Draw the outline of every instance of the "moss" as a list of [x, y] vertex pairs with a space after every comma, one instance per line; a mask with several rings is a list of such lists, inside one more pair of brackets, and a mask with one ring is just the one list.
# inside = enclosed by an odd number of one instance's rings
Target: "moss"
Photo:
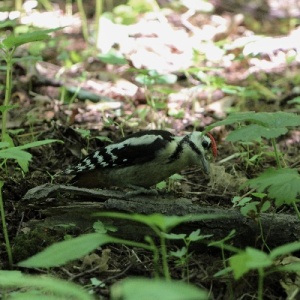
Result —
[[31, 230], [26, 233], [21, 233], [14, 239], [12, 248], [14, 261], [16, 263], [29, 257], [41, 251], [47, 247], [57, 242], [62, 240], [67, 233], [65, 229], [61, 228], [55, 228], [55, 229], [38, 226]]

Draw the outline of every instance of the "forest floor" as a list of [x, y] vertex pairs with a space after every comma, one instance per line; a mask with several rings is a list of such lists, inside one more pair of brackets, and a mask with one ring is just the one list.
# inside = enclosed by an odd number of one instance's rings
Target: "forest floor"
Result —
[[[195, 130], [203, 131], [207, 125], [224, 119], [229, 112], [246, 111], [299, 113], [300, 53], [299, 47], [300, 29], [285, 20], [274, 17], [263, 23], [255, 21], [259, 29], [250, 28], [251, 16], [228, 12], [187, 14], [187, 10], [176, 11], [171, 9], [167, 12], [147, 13], [139, 16], [136, 24], [123, 26], [104, 23], [100, 26], [113, 26], [106, 30], [102, 28], [99, 48], [103, 51], [116, 44], [119, 54], [101, 55], [82, 38], [79, 25], [68, 26], [59, 31], [41, 47], [42, 62], [29, 63], [20, 61], [14, 65], [12, 102], [18, 106], [10, 111], [7, 127], [16, 146], [40, 140], [54, 139], [61, 141], [28, 150], [32, 156], [28, 172], [24, 173], [14, 161], [8, 160], [2, 166], [1, 180], [4, 184], [2, 191], [15, 263], [34, 255], [55, 242], [86, 232], [79, 227], [64, 223], [54, 227], [34, 227], [48, 218], [39, 207], [29, 205], [23, 197], [30, 189], [48, 183], [67, 184], [67, 178], [54, 176], [92, 151], [131, 133], [146, 129], [165, 129], [179, 135]], [[211, 163], [215, 173], [208, 176], [195, 169], [185, 170], [180, 179], [173, 181], [171, 194], [175, 201], [183, 197], [191, 200], [193, 204], [230, 210], [233, 206], [232, 199], [237, 196], [241, 196], [247, 191], [238, 189], [242, 183], [276, 164], [274, 157], [269, 154], [272, 144], [265, 140], [252, 143], [230, 143], [224, 140], [233, 127], [215, 127], [212, 132], [218, 146], [218, 157]], [[56, 277], [71, 280], [91, 290], [101, 299], [108, 299], [110, 286], [121, 279], [131, 276], [153, 277], [152, 253], [123, 245], [108, 245], [95, 251], [96, 257], [87, 257], [47, 271]], [[257, 274], [254, 270], [236, 282], [231, 275], [217, 277], [213, 276], [224, 267], [221, 251], [208, 249], [199, 251], [196, 246], [185, 265], [181, 265], [175, 258], [170, 258], [170, 270], [172, 279], [184, 280], [208, 291], [213, 299], [256, 299], [257, 289]], [[278, 147], [288, 166], [300, 169], [300, 131], [293, 127], [288, 133], [277, 138]], [[283, 275], [273, 275], [266, 278], [264, 286], [264, 299], [287, 299], [287, 285], [283, 283]], [[34, 43], [16, 50], [16, 57], [27, 57], [37, 51]], [[0, 248], [1, 269], [7, 269], [5, 246], [3, 242]], [[98, 286], [91, 284], [91, 278], [96, 278], [102, 283]], [[5, 82], [4, 74], [0, 74], [0, 83]], [[30, 273], [43, 274], [43, 270], [35, 270]], [[179, 247], [173, 244], [169, 248], [174, 251]], [[57, 19], [52, 16], [53, 28]], [[272, 205], [271, 212], [279, 211]], [[81, 20], [74, 17], [73, 24]], [[99, 267], [99, 260], [106, 265]], [[60, 19], [65, 15], [60, 12]]]

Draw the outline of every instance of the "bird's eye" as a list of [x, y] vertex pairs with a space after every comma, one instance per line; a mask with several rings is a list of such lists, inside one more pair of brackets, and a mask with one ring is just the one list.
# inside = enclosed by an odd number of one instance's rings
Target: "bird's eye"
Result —
[[210, 145], [210, 142], [209, 141], [203, 140], [202, 142], [202, 146], [204, 149], [208, 149]]

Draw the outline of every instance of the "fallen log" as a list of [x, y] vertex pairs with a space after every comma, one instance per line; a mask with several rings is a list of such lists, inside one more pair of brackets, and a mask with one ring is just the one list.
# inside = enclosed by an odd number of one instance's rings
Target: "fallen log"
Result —
[[[115, 226], [119, 230], [113, 234], [124, 239], [143, 240], [146, 235], [153, 235], [152, 230], [144, 225], [126, 220], [97, 217], [92, 215], [97, 212], [110, 211], [143, 214], [147, 215], [157, 213], [176, 216], [199, 214], [214, 214], [222, 216], [217, 219], [189, 222], [179, 225], [174, 232], [188, 234], [197, 229], [201, 229], [201, 234], [213, 234], [212, 240], [216, 241], [225, 238], [233, 229], [237, 232], [229, 242], [238, 247], [243, 248], [247, 246], [258, 247], [262, 246], [262, 235], [258, 221], [245, 217], [236, 209], [204, 207], [186, 198], [176, 198], [173, 194], [168, 194], [155, 196], [146, 194], [127, 197], [124, 192], [113, 190], [92, 190], [70, 186], [46, 184], [29, 190], [20, 203], [19, 210], [26, 209], [38, 210], [44, 218], [41, 222], [46, 226], [52, 226], [60, 224], [73, 223], [86, 232], [96, 220], [100, 220], [107, 224]], [[273, 248], [286, 243], [300, 240], [300, 222], [296, 216], [282, 213], [262, 213], [260, 217], [264, 238], [269, 247]]]

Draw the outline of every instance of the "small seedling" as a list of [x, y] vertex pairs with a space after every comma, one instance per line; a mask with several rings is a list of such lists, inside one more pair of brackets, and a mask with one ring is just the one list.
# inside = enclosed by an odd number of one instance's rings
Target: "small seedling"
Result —
[[252, 270], [256, 270], [258, 273], [258, 293], [257, 300], [263, 300], [263, 286], [265, 277], [275, 272], [299, 272], [300, 268], [300, 263], [291, 263], [287, 265], [283, 266], [278, 266], [278, 259], [290, 254], [291, 252], [300, 251], [300, 242], [294, 242], [287, 244], [278, 247], [274, 249], [268, 254], [260, 250], [249, 247], [242, 251], [234, 255], [229, 258], [229, 263], [235, 279], [237, 280], [247, 273]]
[[189, 251], [189, 248], [192, 243], [202, 241], [213, 236], [214, 235], [206, 235], [200, 234], [200, 229], [197, 229], [188, 235], [184, 234], [165, 234], [166, 238], [170, 240], [181, 240], [184, 242], [185, 246], [180, 249], [176, 251], [170, 251], [170, 255], [176, 258], [177, 260], [177, 266], [181, 266], [179, 267], [185, 266], [186, 268], [186, 273], [185, 275], [188, 280], [189, 278], [189, 259], [191, 258], [192, 254], [193, 253]]

